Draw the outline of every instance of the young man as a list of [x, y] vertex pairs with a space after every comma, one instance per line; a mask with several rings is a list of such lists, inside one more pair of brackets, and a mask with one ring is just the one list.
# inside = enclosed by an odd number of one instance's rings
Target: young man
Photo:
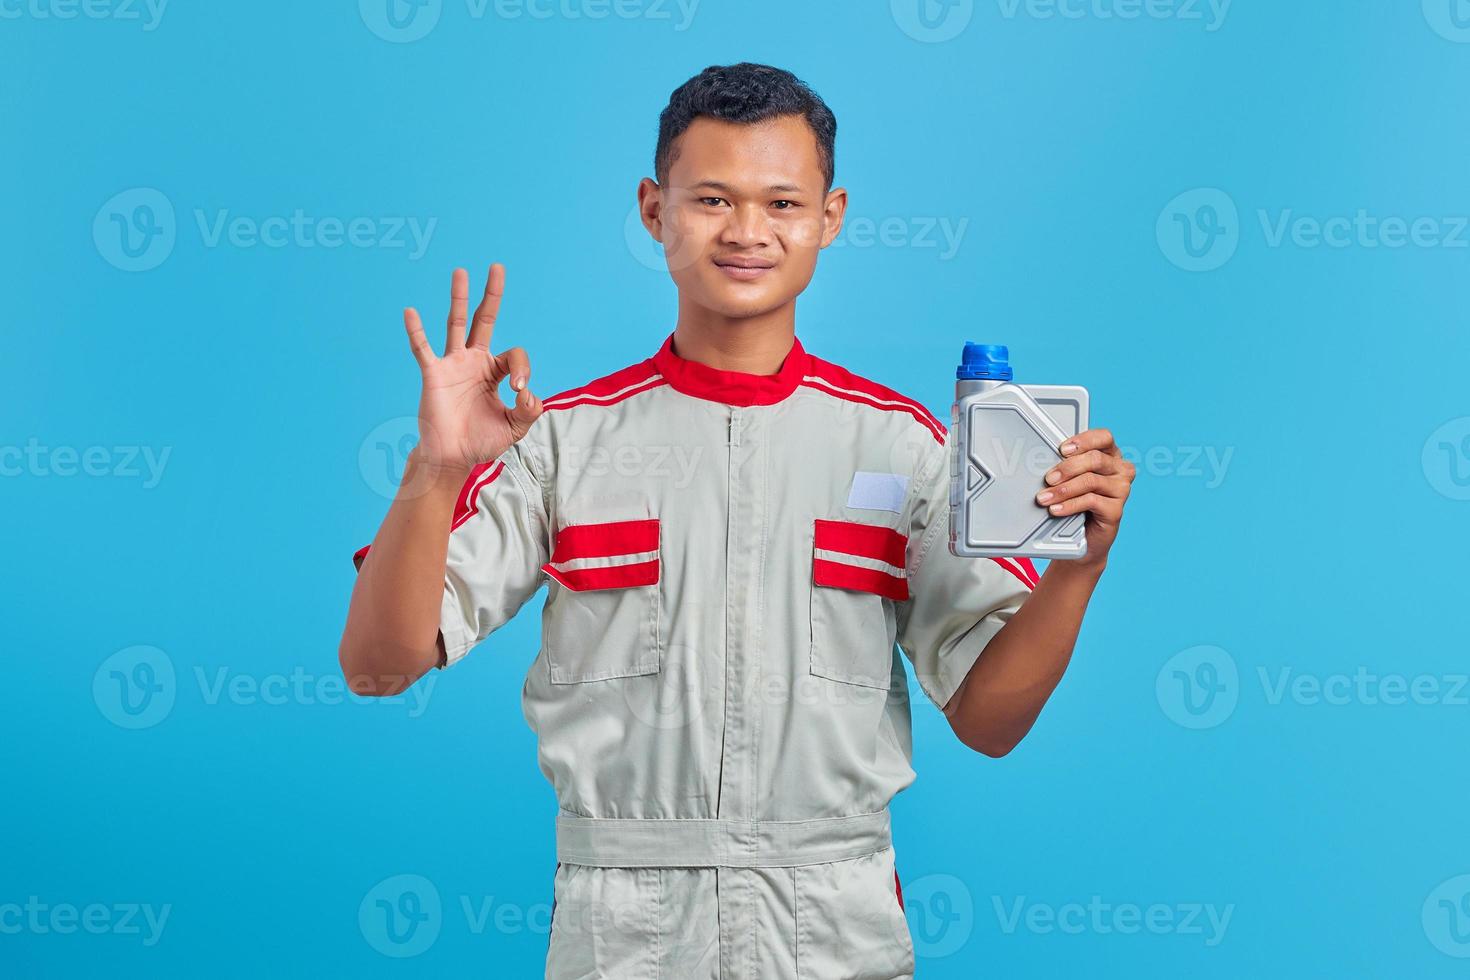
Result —
[[[909, 978], [914, 957], [894, 867], [887, 803], [912, 781], [908, 689], [898, 649], [911, 660], [919, 685], [967, 746], [999, 758], [1023, 738], [1064, 672], [1090, 595], [1104, 569], [1134, 472], [1101, 428], [1073, 437], [1037, 501], [1059, 515], [1087, 512], [1087, 558], [1052, 562], [1040, 579], [1028, 561], [958, 559], [949, 552], [947, 430], [916, 401], [808, 353], [795, 337], [795, 303], [842, 224], [847, 193], [832, 188], [835, 121], [826, 105], [793, 75], [765, 65], [710, 67], [675, 91], [661, 117], [654, 173], [637, 188], [643, 223], [664, 247], [679, 294], [677, 325], [652, 357], [542, 401], [530, 392], [527, 352], [489, 353], [505, 272], [494, 264], [466, 337], [468, 275], [454, 272], [445, 353], [435, 356], [414, 309], [404, 319], [423, 376], [419, 433], [399, 494], [360, 565], [340, 652], [343, 671], [363, 694], [395, 694], [433, 667], [451, 665], [508, 620], [545, 583], [542, 646], [524, 682], [523, 705], [559, 803], [549, 977]], [[517, 394], [508, 408], [496, 392], [505, 378]]]

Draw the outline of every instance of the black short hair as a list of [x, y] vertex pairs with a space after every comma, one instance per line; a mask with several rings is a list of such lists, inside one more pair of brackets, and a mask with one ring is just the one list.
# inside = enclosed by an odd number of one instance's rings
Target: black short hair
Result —
[[826, 183], [824, 190], [830, 190], [834, 180], [836, 119], [830, 108], [809, 86], [790, 72], [764, 64], [740, 63], [727, 66], [710, 66], [675, 89], [660, 115], [658, 138], [654, 161], [656, 179], [664, 184], [676, 155], [673, 144], [698, 116], [707, 116], [729, 122], [751, 124], [786, 115], [802, 115], [816, 138], [820, 163]]

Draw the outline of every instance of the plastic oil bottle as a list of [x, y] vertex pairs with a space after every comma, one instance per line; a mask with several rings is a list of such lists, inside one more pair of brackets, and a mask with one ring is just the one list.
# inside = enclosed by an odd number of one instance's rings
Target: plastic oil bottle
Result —
[[1086, 554], [1085, 514], [1055, 517], [1034, 498], [1045, 485], [1044, 476], [1061, 458], [1060, 445], [1088, 426], [1088, 390], [1079, 386], [1015, 384], [1007, 346], [967, 342], [957, 371], [956, 392], [951, 415], [951, 553], [965, 557], [1077, 558]]

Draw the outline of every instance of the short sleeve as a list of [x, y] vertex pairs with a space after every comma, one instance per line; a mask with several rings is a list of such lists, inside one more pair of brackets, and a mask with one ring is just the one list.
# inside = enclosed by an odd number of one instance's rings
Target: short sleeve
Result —
[[916, 479], [910, 502], [908, 566], [909, 598], [900, 604], [897, 613], [897, 642], [913, 665], [915, 675], [926, 696], [942, 710], [986, 646], [1030, 594], [1039, 579], [1030, 559], [957, 557], [949, 550], [949, 437], [937, 447]]
[[[545, 505], [539, 482], [527, 464], [518, 443], [498, 459], [475, 467], [461, 490], [452, 517], [439, 626], [445, 653], [441, 668], [457, 662], [487, 636], [513, 618], [547, 578], [542, 566], [548, 561]], [[369, 548], [362, 548], [353, 558], [359, 568]]]

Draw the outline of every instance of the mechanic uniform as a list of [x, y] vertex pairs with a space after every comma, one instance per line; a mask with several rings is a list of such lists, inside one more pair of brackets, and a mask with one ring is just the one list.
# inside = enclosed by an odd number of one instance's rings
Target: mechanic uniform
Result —
[[941, 707], [1037, 581], [1030, 561], [959, 559], [948, 551], [949, 464], [946, 428], [917, 402], [806, 352], [797, 340], [773, 376], [721, 371], [677, 355], [671, 335], [651, 358], [543, 401], [546, 411], [505, 455], [476, 469], [462, 491], [453, 522], [440, 621], [447, 667], [509, 620], [545, 582], [541, 645], [523, 686], [523, 711], [539, 741], [539, 761], [558, 799], [554, 904], [546, 977], [705, 980], [911, 978], [915, 962], [890, 839], [888, 802], [912, 781], [908, 685], [898, 651], [907, 654], [924, 695]]

